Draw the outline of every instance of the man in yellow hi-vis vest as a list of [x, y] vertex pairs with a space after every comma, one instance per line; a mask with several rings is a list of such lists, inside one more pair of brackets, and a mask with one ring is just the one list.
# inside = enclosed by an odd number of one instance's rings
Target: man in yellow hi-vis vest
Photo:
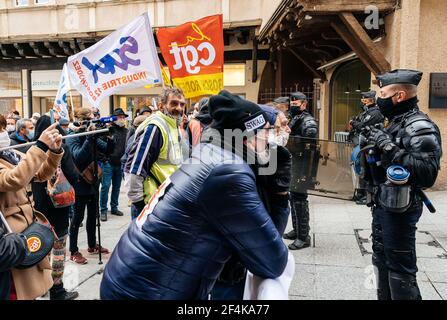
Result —
[[175, 88], [166, 88], [160, 96], [161, 106], [160, 111], [155, 112], [144, 121], [137, 129], [135, 135], [135, 139], [127, 160], [125, 167], [125, 180], [129, 189], [128, 196], [133, 205], [132, 212], [132, 218], [135, 218], [140, 212], [161, 183], [174, 172], [175, 172], [182, 161], [182, 151], [180, 143], [181, 138], [179, 128], [179, 124], [182, 119], [186, 102], [183, 92], [179, 89]]

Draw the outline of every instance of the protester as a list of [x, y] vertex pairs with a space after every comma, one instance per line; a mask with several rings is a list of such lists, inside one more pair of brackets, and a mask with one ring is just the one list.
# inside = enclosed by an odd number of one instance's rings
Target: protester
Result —
[[113, 112], [112, 116], [116, 116], [117, 120], [112, 124], [110, 129], [112, 134], [114, 145], [112, 153], [103, 157], [102, 164], [102, 169], [103, 173], [102, 177], [100, 197], [100, 212], [102, 221], [107, 221], [107, 209], [109, 192], [110, 186], [112, 186], [111, 199], [110, 197], [111, 215], [123, 216], [123, 212], [118, 209], [119, 201], [120, 189], [123, 175], [121, 169], [121, 159], [124, 154], [126, 146], [126, 139], [128, 131], [126, 127], [126, 119], [128, 116], [120, 107]]
[[[153, 200], [159, 203], [154, 207], [147, 207], [122, 236], [105, 268], [101, 289], [101, 299], [207, 299], [217, 277], [234, 251], [251, 273], [264, 278], [275, 278], [282, 274], [287, 262], [288, 252], [257, 192], [255, 174], [244, 159], [255, 158], [260, 162], [268, 152], [267, 139], [269, 126], [261, 109], [256, 105], [224, 91], [210, 99], [210, 113], [213, 118], [211, 136], [194, 150], [192, 160], [187, 160], [165, 183]], [[245, 137], [240, 145], [234, 144], [223, 138], [225, 129], [244, 131]]]
[[198, 106], [197, 114], [190, 120], [187, 126], [186, 132], [190, 146], [193, 147], [200, 143], [201, 136], [204, 129], [209, 126], [212, 120], [211, 116], [209, 114], [209, 108], [208, 104], [209, 102], [209, 98], [204, 98], [199, 101]]
[[7, 124], [6, 129], [9, 135], [15, 132], [16, 130], [16, 126], [17, 120], [16, 118], [12, 116], [8, 116], [6, 120], [7, 122]]
[[34, 126], [36, 126], [37, 121], [38, 121], [41, 116], [39, 113], [33, 113], [31, 120]]
[[[11, 133], [10, 136], [11, 141], [11, 145], [18, 145], [27, 143], [33, 141], [34, 137], [34, 126], [31, 120], [27, 119], [21, 119], [17, 121], [16, 130], [16, 132]], [[28, 151], [30, 147], [28, 146], [29, 147], [18, 148], [17, 151], [24, 153]]]
[[101, 116], [99, 108], [95, 107], [92, 108], [93, 115], [93, 119], [97, 120], [101, 118]]
[[289, 109], [290, 99], [289, 97], [278, 97], [280, 98], [276, 98], [272, 103], [274, 108], [282, 112], [287, 116], [288, 114]]
[[24, 260], [28, 252], [26, 237], [23, 235], [14, 233], [8, 234], [6, 228], [0, 220], [0, 300], [15, 300], [17, 299], [15, 291], [11, 292], [11, 269], [20, 265]]
[[[50, 291], [50, 300], [72, 300], [78, 297], [78, 292], [68, 292], [64, 289], [63, 282], [63, 278], [66, 254], [66, 243], [69, 227], [69, 215], [70, 207], [56, 208], [50, 198], [47, 191], [48, 181], [43, 182], [32, 182], [32, 188], [33, 196], [35, 203], [35, 209], [45, 214], [45, 215], [53, 227], [58, 239], [55, 241], [52, 252], [52, 275], [54, 284]], [[68, 181], [71, 185], [75, 185], [79, 177], [74, 164], [70, 150], [66, 144], [63, 144], [64, 155], [61, 161], [60, 173], [56, 172], [55, 177], [61, 178], [61, 173]], [[51, 118], [44, 114], [36, 123], [36, 132], [35, 141], [39, 139], [43, 131], [51, 125]], [[64, 130], [58, 126], [57, 128], [62, 136], [66, 135]]]
[[[257, 163], [250, 166], [256, 177], [256, 186], [261, 199], [280, 235], [283, 234], [287, 224], [290, 211], [289, 208], [289, 191], [291, 179], [291, 169], [292, 157], [289, 151], [285, 147], [290, 129], [287, 125], [288, 121], [283, 113], [268, 106], [260, 106], [264, 113], [267, 121], [275, 130], [269, 134], [269, 139], [270, 157], [269, 162], [276, 162], [276, 169], [274, 174], [270, 175], [266, 175], [260, 174], [259, 169], [266, 165]], [[226, 264], [214, 286], [211, 296], [212, 300], [241, 300], [243, 299], [246, 276], [246, 268], [235, 252], [232, 257]]]
[[69, 130], [69, 126], [70, 124], [69, 120], [65, 119], [66, 118], [61, 118], [59, 121], [59, 126], [63, 129], [65, 134], [68, 134]]
[[[56, 125], [52, 125], [42, 132], [36, 144], [30, 148], [26, 154], [14, 151], [6, 151], [0, 152], [0, 207], [9, 225], [14, 233], [22, 233], [34, 219], [33, 208], [33, 203], [28, 194], [26, 188], [32, 181], [47, 181], [53, 176], [64, 154], [62, 147], [62, 137], [56, 129]], [[46, 257], [35, 266], [25, 269], [7, 268], [0, 268], [5, 273], [0, 275], [2, 285], [1, 296], [9, 294], [3, 291], [3, 286], [11, 288], [11, 292], [20, 300], [32, 300], [44, 295], [53, 285], [50, 260]], [[4, 133], [5, 127], [4, 117], [0, 117], [0, 131]], [[2, 134], [0, 144], [7, 145], [7, 138]], [[5, 258], [1, 253], [0, 260], [7, 259], [8, 253], [5, 253]], [[10, 266], [16, 265], [21, 262], [15, 261]], [[12, 282], [7, 282], [11, 275]], [[17, 255], [23, 254], [21, 249]]]
[[129, 186], [128, 196], [139, 213], [156, 190], [172, 173], [176, 171], [182, 160], [182, 152], [179, 137], [180, 137], [179, 128], [186, 102], [182, 90], [175, 88], [166, 88], [161, 95], [161, 110], [146, 119], [138, 128], [135, 134], [135, 140], [127, 160], [125, 168], [125, 178]]
[[[13, 297], [11, 294], [11, 269], [21, 264], [25, 258], [28, 252], [26, 239], [24, 235], [14, 233], [8, 234], [7, 228], [0, 219], [0, 300], [15, 300], [16, 298], [15, 291]], [[5, 130], [7, 126], [6, 120], [3, 115], [0, 115], [0, 148], [8, 147], [10, 143], [8, 132]]]
[[138, 116], [147, 116], [151, 115], [153, 111], [150, 107], [146, 106], [145, 106], [138, 112]]
[[[78, 240], [79, 227], [84, 218], [85, 207], [87, 207], [87, 219], [86, 226], [88, 242], [88, 252], [91, 254], [98, 254], [100, 249], [103, 254], [109, 253], [108, 249], [99, 246], [96, 241], [96, 214], [99, 204], [96, 195], [99, 189], [99, 183], [86, 180], [87, 176], [93, 176], [94, 165], [93, 160], [94, 136], [92, 135], [68, 139], [67, 143], [73, 156], [74, 163], [81, 176], [74, 185], [76, 196], [75, 211], [70, 226], [69, 234], [70, 238], [70, 249], [71, 255], [69, 259], [79, 264], [86, 264], [88, 261], [80, 252], [77, 244]], [[77, 116], [78, 121], [88, 121], [94, 118], [92, 110], [86, 106], [77, 111]], [[105, 143], [102, 139], [97, 139], [97, 145], [98, 151], [108, 155], [114, 146], [112, 139]], [[80, 132], [91, 131], [95, 130], [94, 125], [83, 124], [79, 130]]]

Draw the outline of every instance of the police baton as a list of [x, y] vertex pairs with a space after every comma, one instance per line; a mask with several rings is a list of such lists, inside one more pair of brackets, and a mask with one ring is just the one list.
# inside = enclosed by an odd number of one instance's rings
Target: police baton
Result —
[[416, 191], [415, 191], [418, 196], [420, 196], [423, 202], [426, 206], [428, 210], [432, 213], [436, 213], [436, 209], [432, 203], [431, 201], [423, 190], [418, 188]]

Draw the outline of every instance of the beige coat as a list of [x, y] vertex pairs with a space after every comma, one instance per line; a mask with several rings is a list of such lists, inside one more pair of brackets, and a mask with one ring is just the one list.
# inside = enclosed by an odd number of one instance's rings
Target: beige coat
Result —
[[[33, 217], [32, 205], [27, 196], [27, 188], [32, 180], [39, 181], [45, 181], [50, 179], [53, 175], [62, 158], [63, 154], [56, 154], [49, 151], [46, 153], [36, 146], [32, 146], [25, 155], [21, 154], [22, 160], [15, 166], [0, 158], [0, 209], [5, 216], [8, 223], [13, 231], [18, 233], [24, 231], [32, 221]], [[12, 273], [18, 300], [32, 300], [45, 294], [53, 286], [49, 256], [35, 266], [24, 270], [13, 269]]]

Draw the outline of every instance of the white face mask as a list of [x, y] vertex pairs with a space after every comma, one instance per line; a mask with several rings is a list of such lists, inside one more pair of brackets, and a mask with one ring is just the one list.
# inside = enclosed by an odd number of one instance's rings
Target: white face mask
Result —
[[282, 130], [271, 139], [269, 139], [269, 144], [272, 146], [279, 146], [284, 147], [287, 145], [289, 137], [289, 133], [283, 130]]
[[4, 132], [0, 132], [0, 148], [2, 148], [10, 146], [10, 140], [9, 135], [7, 131], [2, 131]]
[[15, 131], [15, 126], [13, 125], [7, 125], [6, 129], [7, 131], [7, 132], [11, 133]]

